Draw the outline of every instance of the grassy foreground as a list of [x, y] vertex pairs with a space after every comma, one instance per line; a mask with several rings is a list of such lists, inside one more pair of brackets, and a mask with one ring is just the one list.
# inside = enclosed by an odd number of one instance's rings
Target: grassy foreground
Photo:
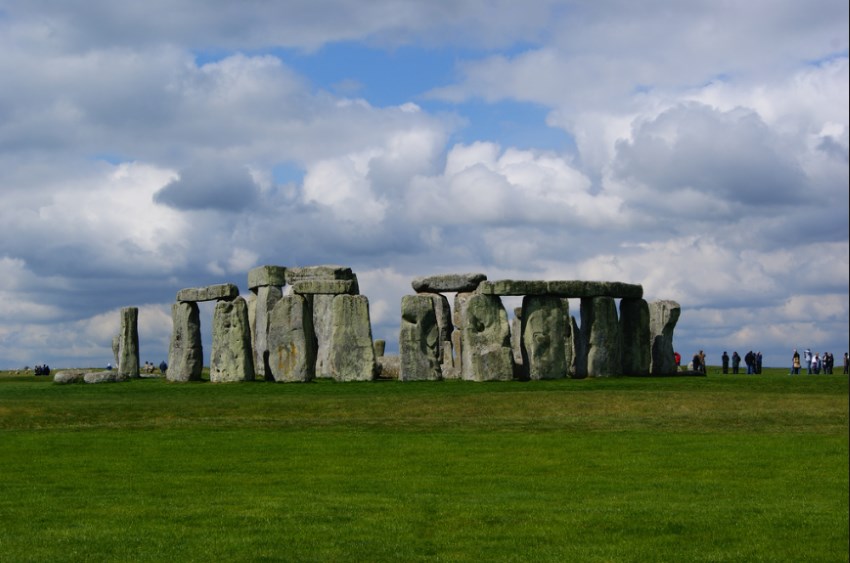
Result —
[[171, 384], [161, 380], [139, 380], [118, 384], [57, 386], [45, 378], [0, 374], [0, 561], [848, 561], [848, 380], [846, 376], [788, 376], [779, 368], [759, 375], [494, 383], [441, 382], [437, 383]]

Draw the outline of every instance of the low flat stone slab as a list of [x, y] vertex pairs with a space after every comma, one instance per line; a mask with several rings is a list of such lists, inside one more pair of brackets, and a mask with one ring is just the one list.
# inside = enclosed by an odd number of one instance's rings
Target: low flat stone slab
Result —
[[448, 274], [420, 277], [415, 278], [411, 284], [416, 293], [420, 293], [431, 292], [435, 293], [446, 292], [470, 292], [475, 290], [479, 284], [487, 279], [486, 275], [482, 273], [460, 273], [456, 274]]
[[186, 288], [178, 291], [176, 300], [179, 302], [196, 302], [220, 300], [231, 300], [239, 296], [239, 291], [236, 285], [229, 283], [213, 285], [199, 288]]
[[593, 298], [597, 297], [630, 298], [637, 299], [642, 298], [643, 290], [642, 285], [617, 282], [608, 282], [565, 280], [546, 281], [538, 280], [497, 280], [495, 281], [484, 281], [479, 284], [477, 292], [486, 295], [509, 296], [541, 296], [545, 295], [566, 298]]
[[346, 267], [335, 265], [322, 265], [318, 266], [287, 268], [285, 274], [286, 282], [292, 286], [301, 281], [319, 279], [328, 280], [354, 280], [356, 278], [350, 267]]
[[118, 373], [116, 370], [109, 370], [105, 371], [84, 373], [84, 383], [90, 384], [120, 382], [129, 380], [129, 376]]
[[251, 269], [248, 274], [248, 286], [250, 290], [265, 286], [274, 286], [281, 287], [286, 285], [286, 268], [282, 266], [266, 265]]
[[65, 370], [54, 373], [53, 383], [62, 384], [83, 383], [84, 381], [85, 370]]
[[337, 295], [344, 294], [353, 295], [357, 294], [357, 283], [353, 280], [317, 279], [312, 280], [304, 280], [296, 282], [292, 285], [292, 290], [294, 294], [309, 295], [323, 294], [326, 295]]

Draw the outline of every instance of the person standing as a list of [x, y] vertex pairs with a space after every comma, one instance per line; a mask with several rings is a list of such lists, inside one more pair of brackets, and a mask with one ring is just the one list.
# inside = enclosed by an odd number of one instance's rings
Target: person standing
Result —
[[757, 374], [761, 374], [762, 372], [762, 367], [763, 357], [762, 352], [758, 351], [755, 356], [755, 373]]
[[738, 374], [741, 358], [737, 351], [733, 351], [732, 360], [732, 373], [734, 374]]
[[844, 357], [843, 370], [843, 374], [848, 375], [848, 370], [850, 370], [850, 355], [848, 355], [848, 352], [845, 352]]
[[744, 358], [747, 370], [747, 375], [753, 374], [754, 370], [755, 358], [754, 354], [751, 350], [747, 352]]
[[820, 358], [818, 353], [815, 353], [811, 360], [811, 369], [810, 373], [812, 373], [816, 375], [819, 374], [821, 363]]
[[792, 360], [792, 365], [791, 370], [789, 374], [799, 375], [801, 364], [800, 355], [797, 349], [794, 349]]
[[812, 375], [812, 363], [813, 357], [810, 349], [804, 349], [804, 359], [807, 370], [807, 374]]
[[724, 351], [721, 358], [722, 364], [722, 373], [724, 374], [728, 374], [729, 362], [729, 357], [726, 351]]

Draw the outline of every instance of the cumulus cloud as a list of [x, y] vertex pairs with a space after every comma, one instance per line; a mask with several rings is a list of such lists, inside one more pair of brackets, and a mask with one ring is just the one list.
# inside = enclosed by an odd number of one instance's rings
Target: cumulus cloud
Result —
[[208, 209], [226, 212], [241, 212], [255, 204], [259, 194], [259, 188], [245, 167], [236, 167], [215, 163], [194, 164], [180, 172], [179, 178], [170, 182], [154, 194], [154, 201], [181, 210], [199, 210]]

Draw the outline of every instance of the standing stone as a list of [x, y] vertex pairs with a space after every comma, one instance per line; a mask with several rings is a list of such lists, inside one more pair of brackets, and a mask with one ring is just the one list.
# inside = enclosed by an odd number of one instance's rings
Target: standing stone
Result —
[[514, 307], [514, 316], [511, 320], [510, 324], [511, 334], [511, 345], [513, 358], [515, 365], [520, 369], [523, 365], [521, 337], [522, 339], [522, 307]]
[[524, 371], [528, 378], [533, 380], [566, 378], [571, 360], [571, 353], [569, 349], [569, 326], [570, 320], [568, 302], [564, 299], [554, 296], [526, 296], [523, 300], [521, 316], [521, 349]]
[[254, 305], [253, 344], [255, 374], [260, 377], [270, 379], [271, 375], [267, 369], [269, 360], [270, 349], [268, 343], [268, 337], [270, 321], [270, 314], [275, 305], [282, 297], [282, 291], [280, 287], [274, 286], [260, 286], [250, 291], [255, 293]]
[[402, 296], [401, 312], [402, 316], [399, 340], [400, 366], [400, 381], [435, 380], [441, 379], [439, 335], [439, 329], [433, 300], [430, 295], [419, 294]]
[[510, 340], [510, 331], [506, 312], [498, 296], [473, 293], [457, 293], [455, 299], [455, 326], [461, 334], [461, 375], [464, 380], [483, 381], [509, 380], [513, 379], [514, 368]]
[[454, 359], [452, 347], [452, 337], [454, 330], [452, 319], [451, 310], [448, 299], [444, 295], [437, 293], [429, 293], [423, 292], [417, 294], [430, 297], [433, 301], [438, 331], [437, 342], [437, 352], [440, 362], [441, 377], [445, 378], [447, 373], [454, 369]]
[[384, 357], [386, 343], [384, 339], [375, 339], [373, 343], [376, 358]]
[[117, 369], [119, 374], [126, 377], [135, 378], [140, 377], [139, 352], [138, 321], [138, 307], [127, 307], [121, 309], [121, 328], [119, 336], [119, 356]]
[[200, 381], [203, 368], [203, 355], [201, 335], [199, 308], [196, 302], [179, 302], [172, 305], [172, 317], [173, 327], [170, 345], [166, 375], [167, 380], [177, 382]]
[[336, 381], [370, 381], [374, 379], [377, 372], [372, 337], [368, 297], [361, 295], [335, 295], [333, 299], [331, 310], [333, 322], [330, 335], [328, 364], [330, 373]]
[[299, 295], [289, 295], [281, 298], [274, 306], [269, 316], [268, 347], [269, 351], [268, 356], [269, 375], [277, 382], [304, 382], [312, 380], [315, 376], [316, 340], [312, 323], [312, 313], [307, 299]]
[[581, 303], [581, 328], [587, 352], [587, 376], [592, 377], [607, 377], [619, 375], [622, 365], [616, 304], [614, 299], [610, 297], [596, 297], [594, 298], [582, 298]]
[[681, 308], [678, 302], [667, 300], [649, 302], [649, 307], [651, 350], [651, 364], [650, 371], [652, 375], [668, 375], [676, 373], [677, 369], [674, 358], [673, 335], [674, 329], [681, 312]]
[[570, 347], [572, 354], [568, 372], [570, 377], [576, 379], [582, 379], [587, 377], [587, 346], [584, 341], [583, 336], [575, 317], [571, 315], [570, 320], [571, 331], [570, 332]]
[[323, 378], [333, 378], [333, 374], [330, 366], [330, 358], [331, 350], [330, 343], [334, 320], [333, 317], [333, 303], [336, 296], [332, 295], [317, 294], [306, 296], [311, 304], [314, 330], [317, 341], [316, 373], [316, 377]]
[[112, 347], [114, 359], [113, 365], [117, 368], [119, 361], [120, 340], [121, 336], [120, 333], [113, 337], [112, 343]]
[[632, 376], [645, 376], [649, 374], [651, 360], [649, 307], [644, 299], [624, 299], [620, 303], [620, 340], [622, 348], [622, 374]]
[[212, 349], [210, 365], [210, 382], [224, 382], [247, 381], [253, 380], [255, 375], [248, 317], [247, 304], [244, 298], [238, 297], [230, 301], [217, 301], [213, 317], [213, 330]]

